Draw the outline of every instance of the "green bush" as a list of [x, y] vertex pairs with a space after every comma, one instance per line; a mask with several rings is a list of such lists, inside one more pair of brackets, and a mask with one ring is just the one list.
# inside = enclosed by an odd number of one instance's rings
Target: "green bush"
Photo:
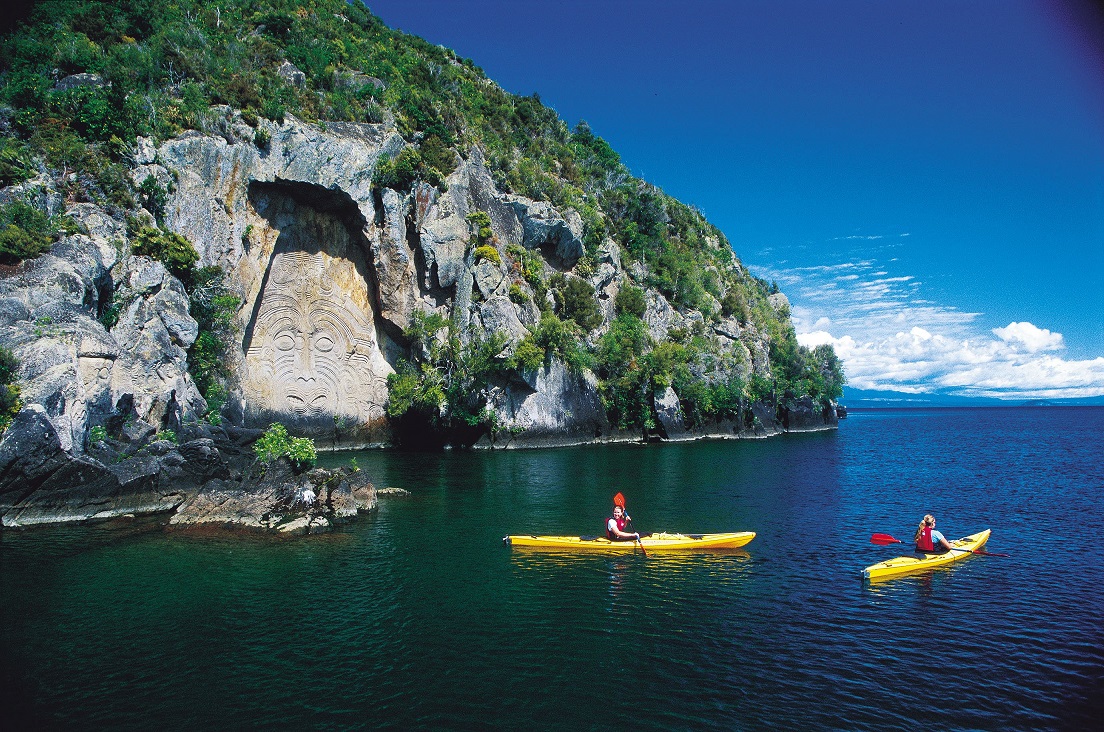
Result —
[[45, 214], [36, 208], [20, 201], [0, 205], [0, 264], [17, 264], [23, 260], [36, 257], [48, 251], [52, 244], [56, 228]]
[[91, 427], [88, 434], [88, 440], [89, 444], [95, 444], [106, 440], [108, 435], [105, 428], [101, 425], [96, 425]]
[[155, 437], [156, 440], [161, 440], [170, 442], [176, 444], [178, 440], [176, 433], [170, 429], [165, 429], [158, 432]]
[[476, 248], [474, 252], [474, 258], [477, 263], [480, 259], [484, 259], [493, 263], [496, 265], [501, 265], [501, 258], [499, 253], [495, 247], [488, 245], [484, 245]]
[[263, 150], [267, 150], [269, 148], [271, 141], [271, 135], [264, 127], [258, 127], [254, 133], [254, 143], [256, 147]]
[[511, 285], [507, 294], [510, 299], [510, 301], [516, 305], [523, 305], [529, 301], [529, 296], [525, 294], [525, 290], [521, 289], [521, 286], [515, 283]]
[[171, 273], [187, 285], [190, 281], [193, 267], [199, 261], [199, 256], [192, 244], [184, 237], [173, 232], [151, 227], [143, 227], [132, 241], [131, 247], [132, 253], [148, 257], [162, 262]]
[[567, 278], [564, 288], [558, 292], [562, 312], [565, 317], [571, 319], [586, 331], [592, 330], [602, 323], [602, 318], [594, 289], [588, 281], [575, 277]]
[[18, 141], [7, 138], [0, 138], [0, 188], [20, 183], [32, 177], [35, 173], [29, 149], [23, 144]]
[[225, 273], [219, 267], [206, 267], [193, 270], [189, 283], [189, 312], [198, 323], [199, 332], [188, 353], [188, 370], [208, 405], [208, 410], [204, 417], [213, 424], [219, 424], [219, 412], [226, 399], [226, 388], [222, 382], [228, 377], [227, 354], [236, 334], [236, 314], [241, 305], [241, 298], [231, 291], [226, 281]]
[[443, 180], [440, 172], [426, 165], [418, 151], [414, 148], [409, 146], [403, 148], [395, 158], [381, 157], [373, 174], [373, 183], [380, 188], [389, 188], [399, 191], [408, 191], [416, 181], [422, 180], [433, 185], [440, 185]]
[[254, 451], [260, 462], [269, 463], [281, 457], [287, 457], [298, 473], [315, 465], [317, 460], [317, 451], [314, 441], [309, 438], [296, 438], [290, 437], [285, 427], [278, 423], [272, 423], [264, 434], [254, 445]]
[[646, 308], [644, 289], [625, 284], [618, 292], [615, 299], [615, 308], [617, 313], [628, 313], [639, 318], [644, 316]]
[[493, 232], [489, 215], [482, 211], [475, 211], [466, 216], [467, 221], [474, 225], [475, 229], [474, 235], [479, 246], [481, 246], [487, 243], [493, 236]]
[[0, 434], [10, 425], [12, 420], [22, 407], [19, 386], [15, 383], [20, 365], [18, 360], [9, 349], [0, 347]]
[[514, 360], [514, 367], [518, 369], [533, 370], [540, 368], [544, 364], [545, 356], [545, 350], [536, 343], [534, 337], [530, 334], [520, 341], [515, 349]]
[[152, 175], [147, 175], [137, 188], [139, 202], [147, 210], [153, 214], [158, 224], [163, 223], [164, 215], [169, 193]]

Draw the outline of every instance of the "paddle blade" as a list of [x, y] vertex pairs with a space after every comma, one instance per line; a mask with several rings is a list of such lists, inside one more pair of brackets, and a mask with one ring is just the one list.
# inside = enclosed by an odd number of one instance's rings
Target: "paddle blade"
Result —
[[871, 536], [871, 542], [875, 544], [884, 545], [896, 543], [903, 543], [902, 541], [887, 534], [876, 533]]
[[613, 499], [614, 505], [625, 509], [625, 499], [622, 493], [618, 492]]

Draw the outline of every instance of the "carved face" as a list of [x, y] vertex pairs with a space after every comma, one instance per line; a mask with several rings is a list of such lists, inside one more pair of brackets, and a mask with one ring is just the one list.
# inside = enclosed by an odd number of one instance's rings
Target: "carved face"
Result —
[[381, 417], [386, 399], [386, 381], [372, 363], [377, 352], [373, 325], [348, 298], [336, 289], [335, 278], [327, 272], [327, 257], [321, 253], [289, 252], [275, 255], [261, 301], [247, 357], [253, 402], [263, 410], [281, 413], [291, 413], [308, 420], [325, 422], [335, 417], [365, 422]]

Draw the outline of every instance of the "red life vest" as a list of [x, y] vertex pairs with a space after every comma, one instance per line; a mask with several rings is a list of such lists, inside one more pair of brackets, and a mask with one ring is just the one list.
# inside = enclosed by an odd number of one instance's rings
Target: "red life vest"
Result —
[[931, 535], [932, 527], [925, 525], [921, 531], [919, 536], [916, 540], [916, 547], [918, 551], [926, 552], [930, 552], [934, 551], [934, 546]]
[[609, 521], [614, 520], [618, 531], [624, 532], [627, 524], [627, 521], [623, 515], [621, 518], [611, 517], [606, 521], [606, 534], [608, 539], [612, 541], [620, 539], [620, 538], [609, 529]]

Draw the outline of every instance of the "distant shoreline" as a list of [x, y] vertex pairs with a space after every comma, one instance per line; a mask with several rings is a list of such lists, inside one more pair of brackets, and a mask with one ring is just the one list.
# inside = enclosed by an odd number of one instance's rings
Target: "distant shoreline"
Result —
[[1104, 409], [1104, 403], [1098, 404], [972, 404], [907, 403], [897, 404], [890, 403], [873, 405], [869, 404], [856, 405], [852, 404], [845, 404], [841, 402], [841, 406], [847, 407], [848, 413], [867, 411], [912, 410], [947, 409], [967, 410], [990, 409]]

